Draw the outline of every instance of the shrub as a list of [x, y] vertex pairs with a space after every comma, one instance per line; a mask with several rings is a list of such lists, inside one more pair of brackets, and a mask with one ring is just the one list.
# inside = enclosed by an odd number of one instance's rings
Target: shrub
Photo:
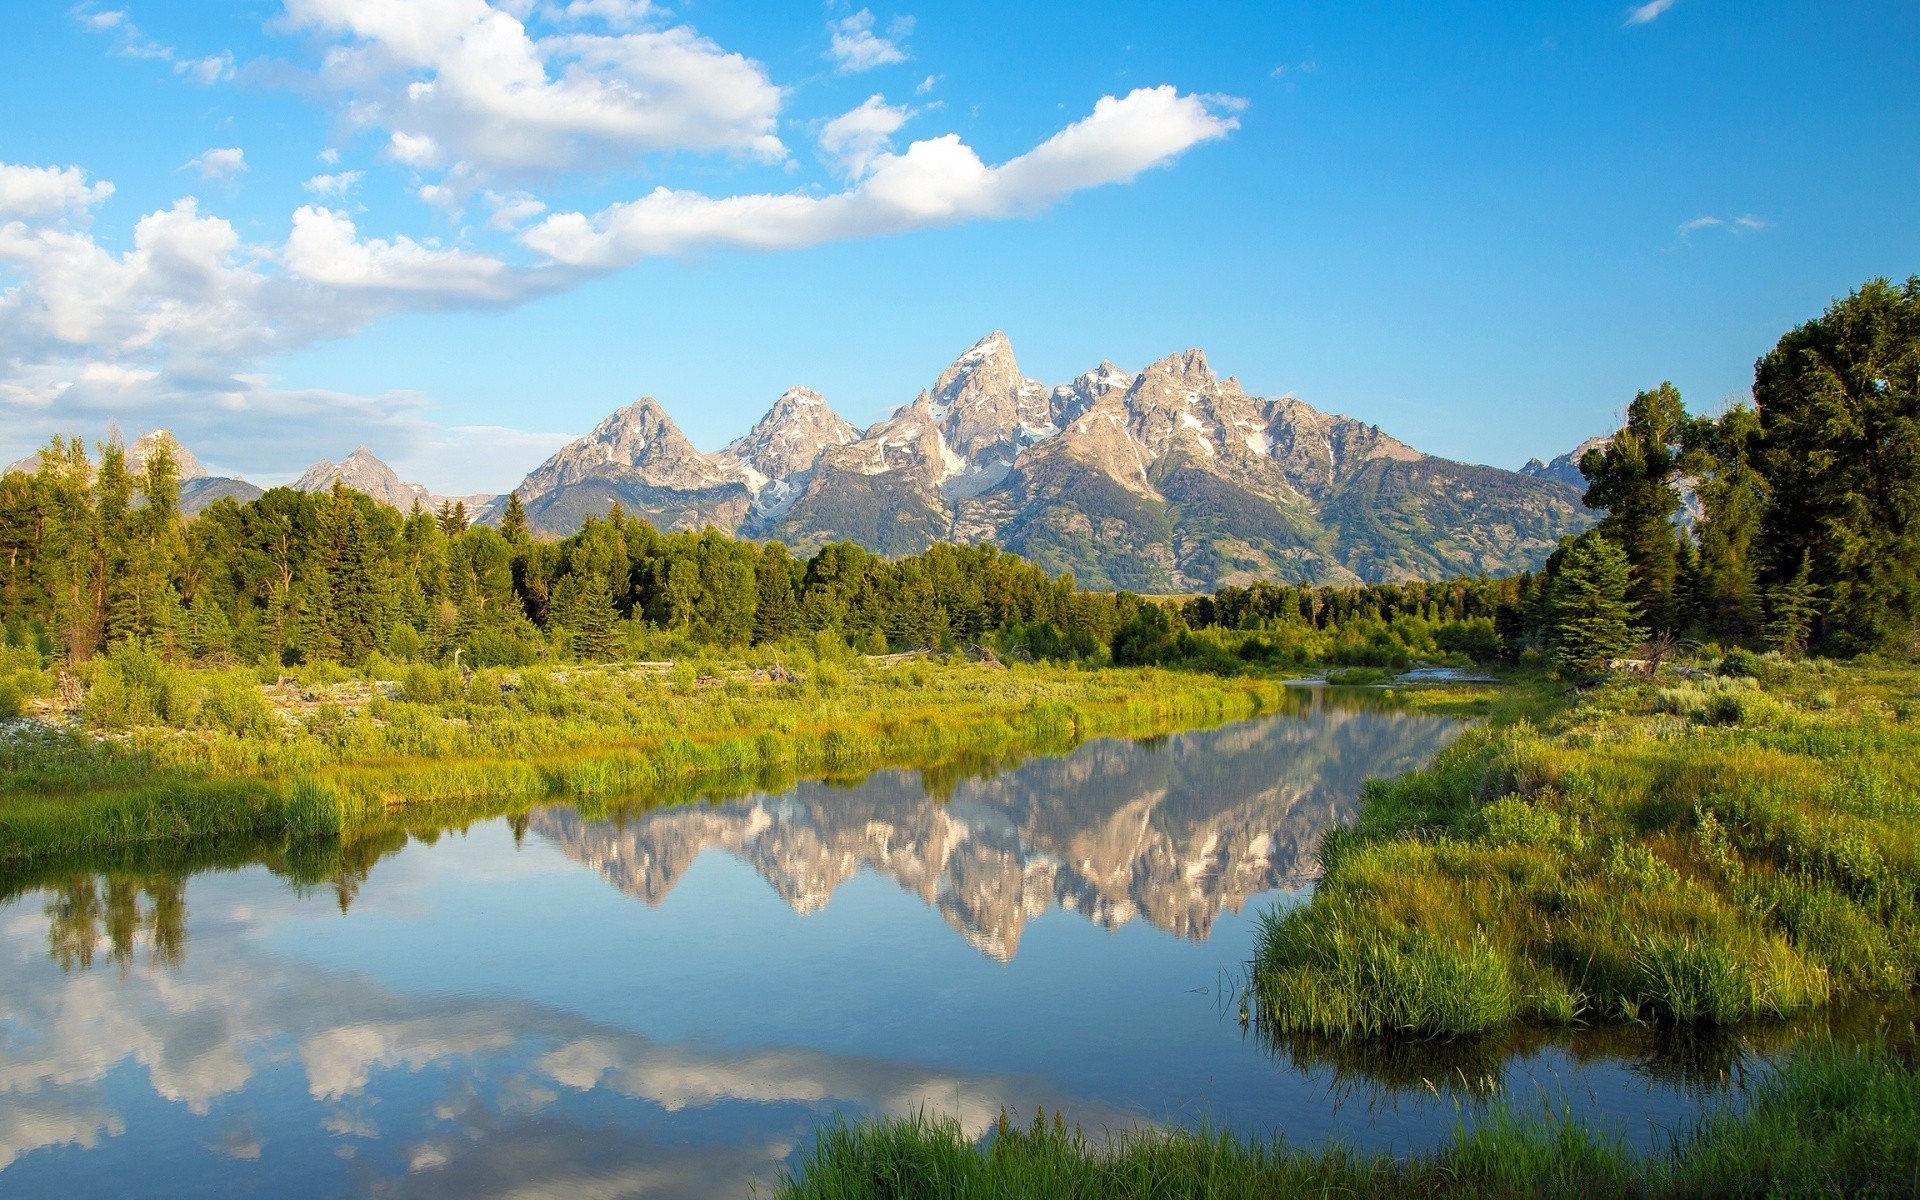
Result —
[[1761, 660], [1752, 652], [1743, 648], [1736, 648], [1726, 653], [1719, 664], [1718, 671], [1721, 676], [1741, 678], [1757, 678], [1761, 672]]

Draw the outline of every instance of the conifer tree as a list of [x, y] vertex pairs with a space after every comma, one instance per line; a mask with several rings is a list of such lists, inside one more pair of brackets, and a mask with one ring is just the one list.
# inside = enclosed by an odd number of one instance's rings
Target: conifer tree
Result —
[[1773, 647], [1788, 657], [1797, 657], [1806, 649], [1817, 611], [1817, 585], [1812, 581], [1810, 555], [1804, 555], [1799, 570], [1791, 579], [1771, 590], [1768, 597], [1769, 617], [1765, 631], [1766, 638]]
[[1629, 597], [1631, 578], [1626, 554], [1597, 531], [1589, 531], [1565, 546], [1565, 555], [1548, 585], [1546, 634], [1553, 663], [1563, 675], [1582, 675], [1604, 670], [1613, 659], [1624, 656], [1643, 634], [1635, 625], [1636, 609]]
[[774, 541], [762, 549], [755, 568], [756, 592], [753, 639], [757, 645], [777, 642], [798, 632], [800, 628], [800, 614], [794, 594], [792, 560], [782, 544]]
[[1588, 451], [1579, 468], [1589, 483], [1583, 503], [1608, 514], [1598, 526], [1600, 534], [1625, 554], [1630, 570], [1629, 597], [1658, 629], [1676, 629], [1683, 614], [1677, 611], [1676, 595], [1680, 574], [1679, 539], [1672, 520], [1683, 509], [1678, 480], [1679, 442], [1688, 422], [1679, 392], [1671, 383], [1662, 383], [1655, 391], [1639, 393], [1629, 407], [1626, 422], [1604, 450]]
[[525, 511], [516, 491], [509, 493], [500, 524], [500, 532], [508, 541], [516, 544], [528, 540], [530, 533]]
[[1813, 632], [1829, 631], [1839, 649], [1852, 652], [1906, 644], [1920, 618], [1920, 275], [1898, 286], [1879, 278], [1830, 306], [1823, 315], [1789, 332], [1756, 366], [1754, 392], [1762, 431], [1759, 464], [1772, 494], [1762, 533], [1768, 552], [1766, 580], [1774, 589], [1794, 579], [1804, 561], [1826, 607]]

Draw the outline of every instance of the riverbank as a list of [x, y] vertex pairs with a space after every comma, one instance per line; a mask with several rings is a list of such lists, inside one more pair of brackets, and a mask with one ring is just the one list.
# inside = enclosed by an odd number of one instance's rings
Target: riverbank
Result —
[[819, 659], [793, 670], [776, 664], [631, 665], [468, 673], [413, 665], [383, 678], [334, 672], [262, 687], [245, 672], [183, 669], [130, 658], [100, 672], [75, 724], [13, 723], [0, 746], [0, 861], [18, 863], [144, 843], [283, 835], [295, 841], [362, 833], [411, 818], [480, 816], [563, 799], [592, 810], [636, 797], [655, 803], [781, 787], [801, 776], [857, 777], [885, 765], [963, 771], [1068, 748], [1094, 736], [1147, 736], [1279, 710], [1302, 702], [1275, 678], [1218, 678], [1181, 672], [892, 659]]
[[1920, 1174], [1920, 1085], [1911, 1058], [1882, 1045], [1855, 1048], [1830, 1045], [1797, 1052], [1756, 1088], [1742, 1108], [1714, 1113], [1692, 1130], [1677, 1131], [1669, 1149], [1650, 1155], [1635, 1154], [1619, 1138], [1570, 1119], [1522, 1120], [1496, 1108], [1484, 1110], [1440, 1149], [1414, 1158], [1362, 1154], [1337, 1147], [1316, 1151], [1183, 1131], [1132, 1130], [1100, 1142], [1055, 1116], [1021, 1127], [1005, 1120], [983, 1146], [968, 1139], [958, 1123], [923, 1116], [893, 1121], [830, 1125], [807, 1147], [775, 1193], [786, 1200], [889, 1198], [1047, 1198], [1263, 1200], [1340, 1195], [1433, 1200], [1550, 1196], [1585, 1199], [1732, 1196], [1849, 1197], [1911, 1195]]
[[1510, 1024], [1637, 1020], [1721, 1023], [1794, 1012], [1841, 996], [1901, 994], [1920, 981], [1920, 669], [1751, 659], [1734, 661], [1752, 675], [1617, 676], [1572, 702], [1471, 731], [1423, 772], [1370, 785], [1359, 824], [1325, 839], [1323, 878], [1310, 902], [1265, 917], [1251, 974], [1251, 1017], [1276, 1032], [1338, 1038], [1461, 1036]]

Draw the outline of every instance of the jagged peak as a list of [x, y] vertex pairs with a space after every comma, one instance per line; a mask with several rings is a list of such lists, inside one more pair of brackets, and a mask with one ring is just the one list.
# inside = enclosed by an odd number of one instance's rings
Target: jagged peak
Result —
[[1141, 373], [1139, 382], [1144, 383], [1151, 378], [1176, 380], [1191, 385], [1217, 383], [1203, 350], [1195, 348], [1171, 354], [1148, 365]]

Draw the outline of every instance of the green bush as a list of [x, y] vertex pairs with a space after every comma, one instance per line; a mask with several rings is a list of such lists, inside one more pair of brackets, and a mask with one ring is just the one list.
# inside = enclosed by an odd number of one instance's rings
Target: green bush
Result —
[[1761, 674], [1761, 659], [1750, 651], [1743, 648], [1735, 648], [1724, 655], [1718, 667], [1719, 674], [1723, 676], [1743, 678], [1756, 678]]

